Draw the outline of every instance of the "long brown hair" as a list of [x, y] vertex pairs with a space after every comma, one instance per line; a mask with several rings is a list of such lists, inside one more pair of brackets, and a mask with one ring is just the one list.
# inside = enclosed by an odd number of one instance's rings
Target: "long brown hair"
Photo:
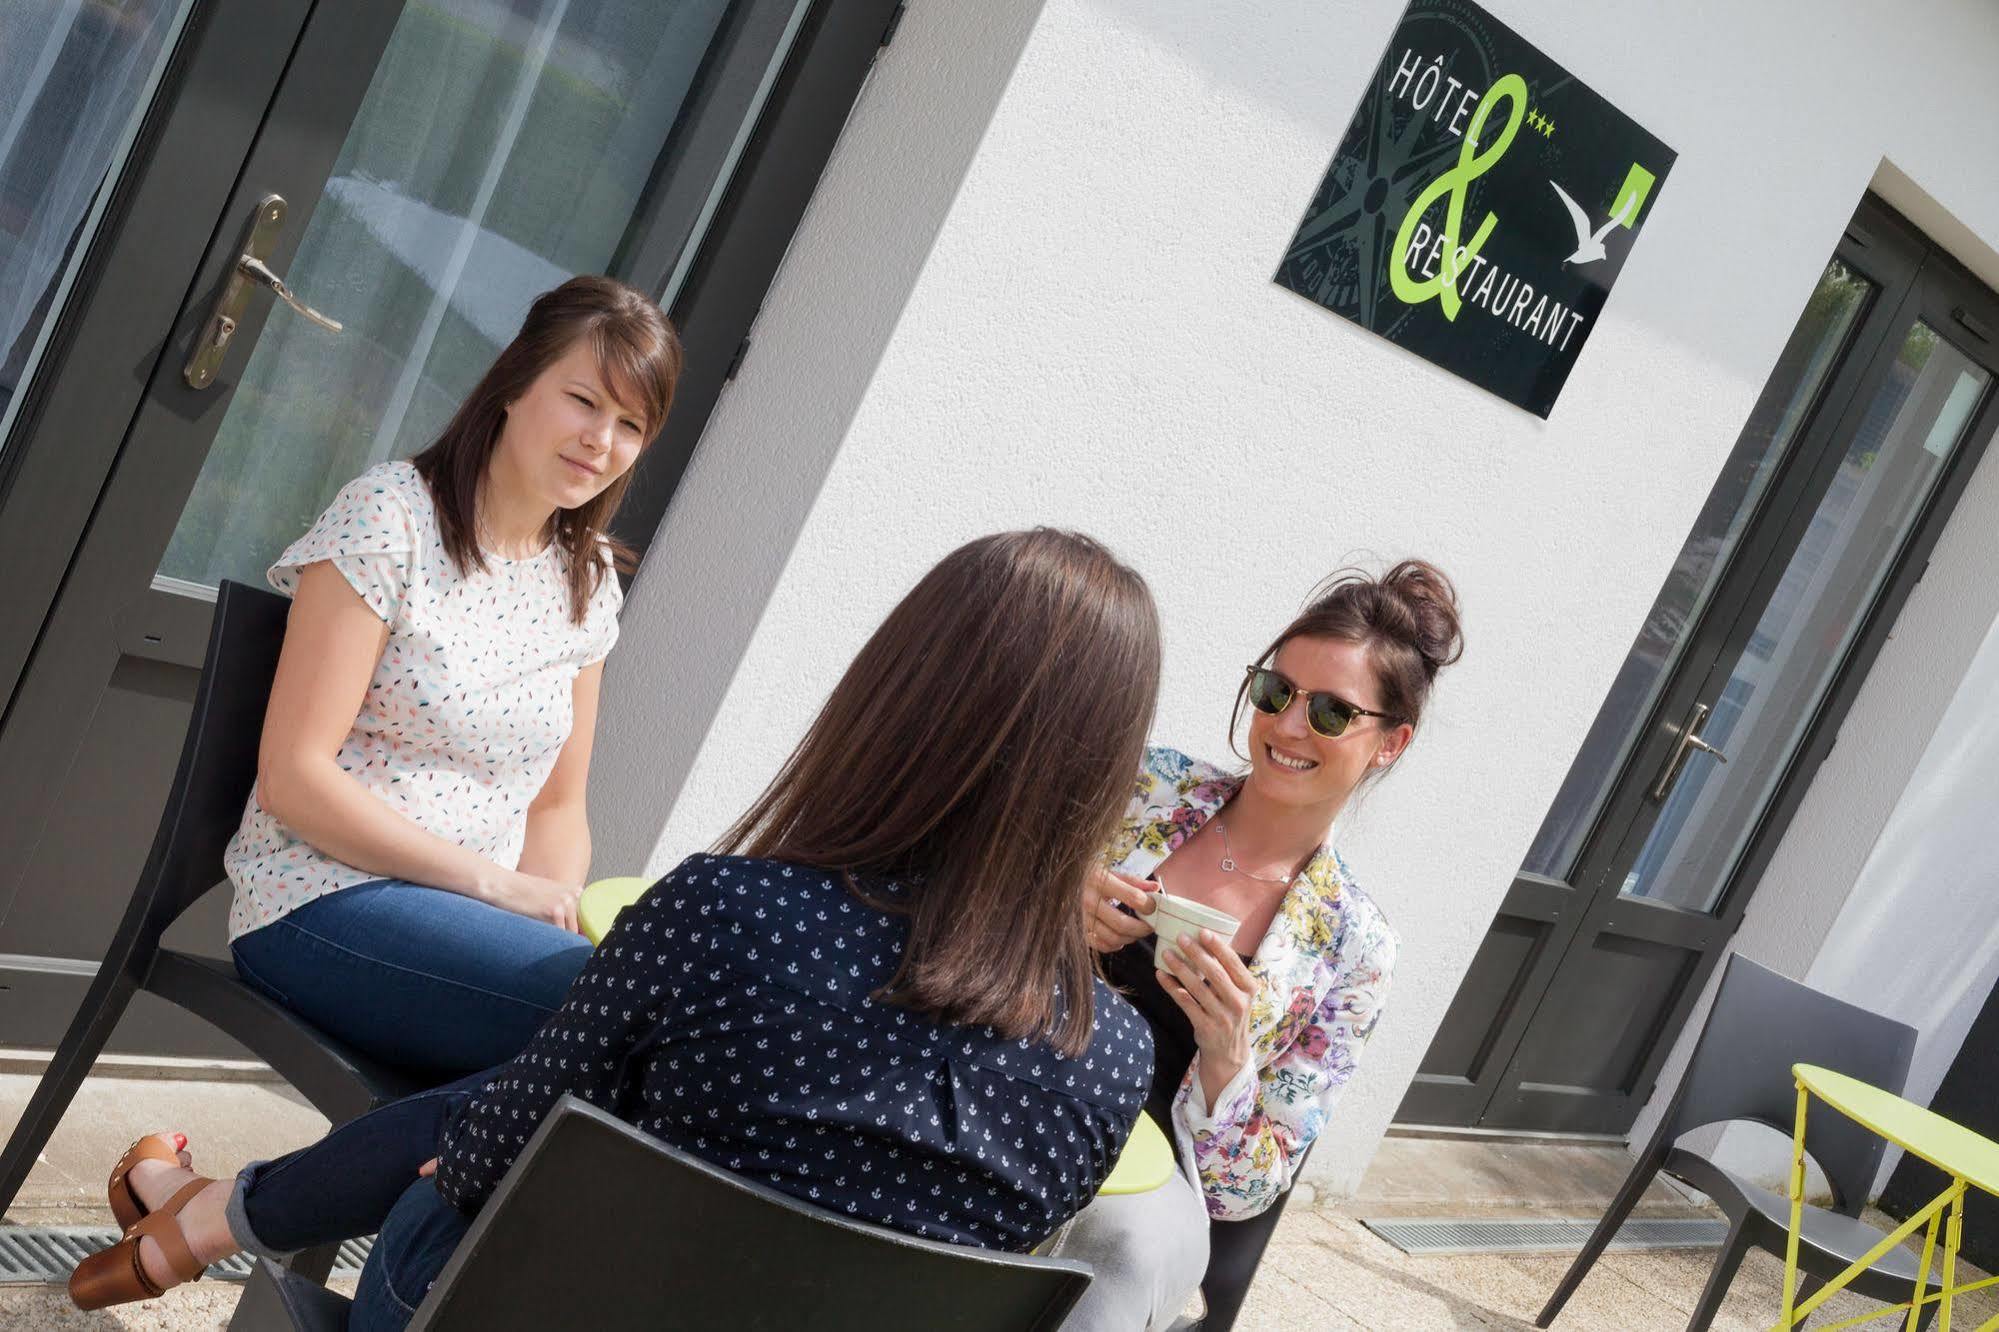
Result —
[[[1090, 538], [1047, 528], [985, 536], [950, 553], [902, 599], [856, 657], [773, 782], [718, 843], [718, 850], [840, 871], [874, 906], [910, 917], [901, 967], [878, 998], [958, 1024], [987, 1025], [1008, 1038], [1047, 1037], [1068, 1054], [1087, 1048], [1092, 1028], [1093, 956], [1082, 933], [1081, 895], [1129, 796], [1156, 702], [1160, 656], [1157, 612], [1143, 579]], [[900, 894], [870, 896], [863, 879], [900, 880]]]
[[[1378, 578], [1357, 567], [1339, 570], [1316, 588], [1304, 608], [1256, 660], [1268, 665], [1285, 644], [1298, 637], [1325, 638], [1362, 645], [1380, 687], [1385, 725], [1418, 725], [1438, 672], [1463, 656], [1463, 638], [1457, 593], [1450, 579], [1436, 566], [1419, 559], [1404, 559]], [[1239, 687], [1230, 734], [1238, 734], [1247, 696], [1247, 678]]]
[[[518, 335], [500, 353], [436, 440], [411, 460], [431, 491], [445, 550], [461, 574], [488, 568], [478, 537], [478, 504], [488, 465], [504, 424], [508, 404], [523, 395], [537, 378], [581, 339], [589, 339], [607, 387], [625, 404], [642, 414], [642, 436], [648, 446], [665, 422], [684, 363], [679, 339], [658, 305], [640, 291], [607, 276], [577, 276], [534, 299]], [[554, 513], [549, 536], [564, 552], [573, 622], [582, 624], [591, 598], [606, 575], [634, 567], [632, 551], [606, 531], [633, 475], [628, 470], [588, 503]]]

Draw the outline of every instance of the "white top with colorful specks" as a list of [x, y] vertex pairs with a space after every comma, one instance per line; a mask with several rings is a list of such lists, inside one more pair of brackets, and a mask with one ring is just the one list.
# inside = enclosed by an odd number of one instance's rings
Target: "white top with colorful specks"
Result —
[[[543, 787], [572, 728], [572, 682], [581, 669], [606, 657], [617, 637], [621, 590], [616, 576], [604, 576], [580, 626], [572, 621], [563, 554], [554, 545], [523, 561], [487, 556], [488, 569], [460, 575], [443, 546], [429, 489], [410, 463], [377, 464], [343, 488], [312, 528], [267, 571], [272, 586], [291, 596], [306, 566], [330, 560], [388, 627], [388, 637], [359, 713], [336, 759], [363, 787], [423, 828], [510, 869], [519, 863], [529, 805]], [[262, 807], [253, 789], [238, 832], [225, 852], [224, 867], [235, 889], [228, 930], [232, 941], [327, 893], [384, 877], [331, 858], [303, 841]]]

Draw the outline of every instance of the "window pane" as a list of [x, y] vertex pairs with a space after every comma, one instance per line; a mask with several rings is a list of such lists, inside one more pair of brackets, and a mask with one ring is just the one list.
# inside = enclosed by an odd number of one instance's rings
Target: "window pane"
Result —
[[1743, 847], [1788, 765], [1899, 552], [1987, 388], [1989, 375], [1919, 322], [1909, 329], [1889, 376], [1869, 405], [1837, 473], [1715, 704], [1701, 737], [1730, 756], [1726, 766], [1693, 754], [1623, 885], [1623, 892], [1699, 911], [1712, 910]]
[[1744, 431], [1731, 454], [1624, 663], [1523, 864], [1523, 871], [1558, 879], [1570, 873], [1583, 841], [1667, 674], [1718, 585], [1726, 563], [1768, 485], [1797, 436], [1845, 344], [1877, 288], [1836, 258], [1827, 266]]
[[27, 381], [40, 341], [74, 262], [83, 249], [103, 183], [114, 177], [147, 104], [166, 52], [191, 0], [11, 0], [0, 8], [0, 440], [6, 439], [18, 391]]

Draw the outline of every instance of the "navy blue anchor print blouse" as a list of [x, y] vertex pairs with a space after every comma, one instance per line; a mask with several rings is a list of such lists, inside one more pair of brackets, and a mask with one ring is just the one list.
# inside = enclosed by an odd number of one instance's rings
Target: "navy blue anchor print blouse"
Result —
[[953, 1027], [869, 997], [897, 971], [907, 923], [858, 901], [834, 874], [779, 862], [722, 856], [692, 857], [621, 914], [555, 1014], [517, 1058], [497, 1071], [444, 1128], [436, 1182], [442, 1197], [464, 1212], [478, 1209], [559, 1095], [571, 1092], [683, 1150], [814, 1204], [920, 1236], [994, 1249], [1028, 1250], [1091, 1200], [1127, 1139], [1150, 1085], [1152, 1046], [1148, 1027], [1123, 999], [1096, 980], [1093, 1043], [1079, 1058], [1064, 1058], [1043, 1043], [999, 1038], [988, 1028]]

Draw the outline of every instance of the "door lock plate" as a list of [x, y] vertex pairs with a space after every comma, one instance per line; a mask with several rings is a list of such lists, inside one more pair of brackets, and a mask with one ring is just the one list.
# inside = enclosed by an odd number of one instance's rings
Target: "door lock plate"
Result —
[[[220, 296], [184, 368], [184, 379], [191, 388], [204, 389], [211, 386], [254, 290], [252, 281], [233, 264]], [[289, 208], [281, 195], [268, 194], [259, 202], [239, 254], [262, 261], [269, 257], [281, 232]]]
[[243, 245], [220, 295], [184, 367], [183, 376], [189, 386], [198, 390], [212, 386], [253, 292], [258, 287], [268, 288], [295, 311], [330, 331], [341, 332], [342, 325], [301, 302], [266, 262], [281, 232], [288, 210], [285, 198], [274, 193], [262, 197], [251, 219]]
[[1654, 803], [1663, 803], [1671, 792], [1683, 770], [1689, 754], [1697, 749], [1725, 764], [1728, 760], [1727, 755], [1700, 737], [1700, 732], [1709, 717], [1709, 705], [1696, 702], [1679, 731], [1677, 739], [1649, 794]]

